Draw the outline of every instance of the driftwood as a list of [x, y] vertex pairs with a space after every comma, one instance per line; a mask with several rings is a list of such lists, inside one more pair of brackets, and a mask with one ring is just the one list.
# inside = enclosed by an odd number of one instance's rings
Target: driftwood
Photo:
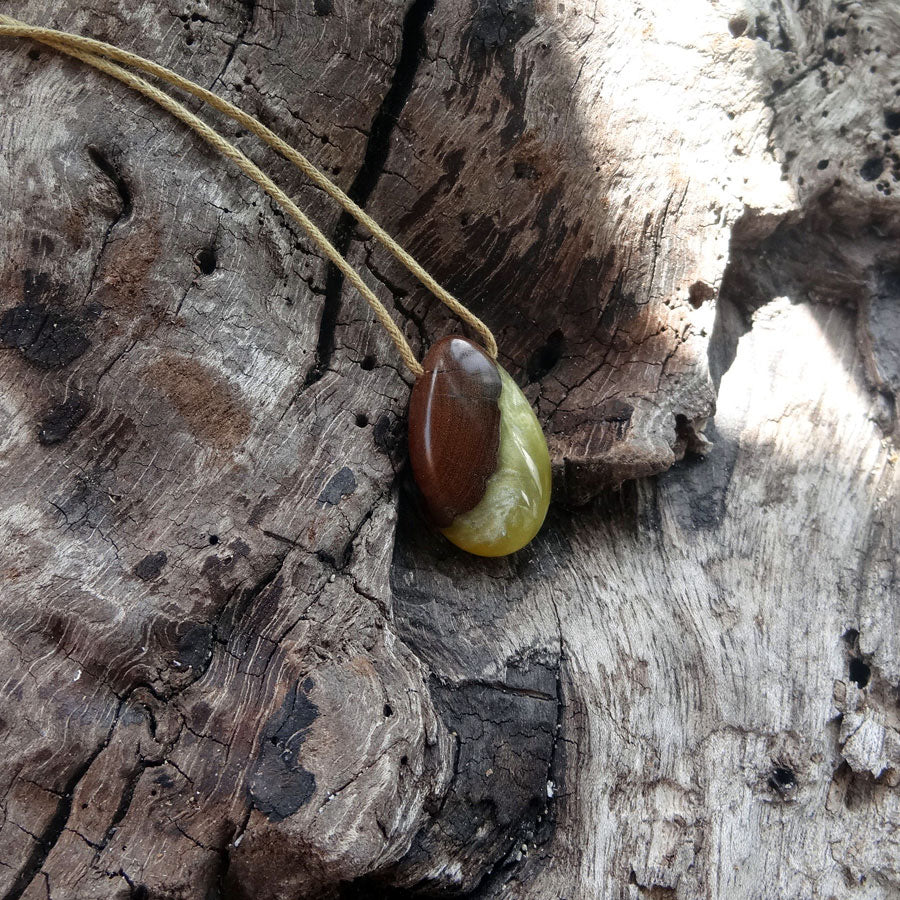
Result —
[[[507, 561], [469, 559], [425, 529], [409, 496], [403, 432], [410, 380], [366, 308], [262, 194], [158, 109], [85, 67], [24, 41], [0, 43], [0, 374], [1, 670], [0, 889], [4, 898], [383, 897], [416, 894], [530, 898], [885, 898], [900, 895], [900, 671], [896, 397], [900, 382], [900, 143], [900, 9], [894, 1], [775, 0], [752, 8], [706, 0], [412, 0], [57, 2], [15, 0], [4, 13], [108, 40], [156, 59], [227, 95], [314, 158], [497, 332], [505, 367], [524, 385], [549, 433], [557, 501], [535, 544]], [[313, 215], [396, 313], [418, 353], [456, 327], [439, 305], [294, 172], [219, 121]]]

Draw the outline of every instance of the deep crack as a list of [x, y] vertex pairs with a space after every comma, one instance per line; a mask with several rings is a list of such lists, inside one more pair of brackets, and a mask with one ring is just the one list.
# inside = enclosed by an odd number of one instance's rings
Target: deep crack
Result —
[[78, 785], [101, 753], [108, 746], [114, 732], [125, 703], [124, 699], [119, 703], [117, 711], [104, 739], [85, 760], [75, 770], [64, 786], [61, 798], [53, 815], [39, 835], [31, 835], [36, 839], [36, 843], [8, 892], [4, 895], [3, 900], [19, 900], [40, 872], [47, 859], [66, 829], [72, 811], [74, 795]]
[[[426, 48], [425, 22], [434, 6], [435, 0], [414, 0], [404, 18], [400, 52], [390, 86], [372, 122], [362, 163], [347, 193], [352, 200], [364, 209], [376, 188], [384, 169], [390, 150], [391, 138], [412, 90], [417, 72]], [[322, 309], [314, 364], [307, 374], [305, 381], [306, 388], [318, 381], [329, 368], [334, 350], [335, 333], [340, 312], [344, 277], [334, 264], [330, 263], [327, 270], [325, 296]], [[350, 245], [356, 220], [345, 210], [339, 217], [332, 236], [332, 243], [341, 255], [346, 255]]]
[[240, 0], [245, 8], [245, 16], [233, 43], [229, 45], [229, 49], [224, 62], [219, 72], [213, 80], [210, 86], [211, 91], [216, 84], [221, 82], [229, 68], [236, 52], [238, 48], [244, 40], [249, 30], [253, 23], [255, 16], [257, 0]]
[[102, 239], [100, 247], [88, 280], [88, 285], [85, 295], [85, 302], [93, 294], [94, 285], [112, 233], [118, 224], [129, 217], [133, 210], [133, 203], [131, 191], [127, 182], [119, 170], [101, 150], [95, 146], [89, 146], [87, 150], [89, 157], [94, 164], [112, 183], [121, 201], [121, 206], [118, 212], [112, 219], [106, 229]]

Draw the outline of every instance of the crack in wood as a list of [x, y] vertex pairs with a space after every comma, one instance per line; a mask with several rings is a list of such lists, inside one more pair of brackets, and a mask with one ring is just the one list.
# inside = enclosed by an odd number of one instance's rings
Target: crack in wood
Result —
[[90, 274], [84, 302], [88, 300], [93, 293], [96, 280], [112, 233], [116, 226], [130, 217], [133, 211], [133, 201], [130, 187], [119, 169], [100, 148], [92, 145], [87, 148], [88, 155], [96, 167], [109, 179], [120, 199], [121, 205], [119, 211], [110, 222], [103, 235], [100, 248], [95, 258], [95, 262]]
[[12, 885], [1, 900], [19, 900], [40, 872], [45, 862], [65, 831], [72, 811], [74, 794], [79, 784], [88, 772], [94, 762], [109, 744], [126, 701], [120, 701], [113, 720], [103, 741], [74, 771], [63, 788], [61, 797], [54, 813], [43, 830], [39, 835], [32, 835], [36, 843]]
[[[413, 89], [416, 75], [426, 48], [425, 21], [435, 5], [435, 0], [414, 0], [404, 18], [399, 56], [390, 85], [372, 122], [362, 163], [347, 193], [354, 202], [365, 209], [381, 178], [390, 150], [391, 139], [407, 101]], [[323, 302], [316, 348], [315, 362], [307, 374], [304, 385], [308, 387], [321, 379], [331, 362], [345, 276], [333, 264], [329, 264], [326, 277], [325, 298]], [[346, 255], [353, 237], [356, 221], [348, 212], [342, 211], [332, 235], [332, 243], [341, 255]]]
[[239, 0], [245, 9], [245, 14], [239, 30], [234, 40], [230, 45], [226, 58], [219, 72], [212, 81], [209, 89], [213, 90], [216, 84], [222, 81], [226, 74], [233, 60], [235, 54], [237, 50], [243, 42], [254, 21], [257, 5], [257, 0]]

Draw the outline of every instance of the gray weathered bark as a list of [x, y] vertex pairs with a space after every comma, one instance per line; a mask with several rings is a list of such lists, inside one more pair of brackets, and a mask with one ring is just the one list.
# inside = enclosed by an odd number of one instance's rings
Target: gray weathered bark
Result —
[[[0, 167], [5, 212], [0, 229], [1, 529], [0, 888], [5, 898], [370, 897], [415, 894], [529, 898], [890, 897], [900, 894], [900, 662], [897, 393], [900, 388], [900, 155], [900, 9], [895, 2], [655, 0], [577, 4], [536, 0], [256, 0], [57, 3], [15, 0], [9, 14], [109, 40], [161, 61], [232, 98], [318, 161], [498, 333], [503, 362], [533, 399], [551, 442], [557, 503], [535, 544], [509, 560], [473, 560], [423, 528], [407, 491], [403, 426], [410, 381], [369, 312], [265, 197], [157, 109], [97, 73], [23, 41], [0, 44]], [[418, 352], [455, 327], [443, 309], [304, 181], [227, 124], [217, 123], [295, 195], [394, 310]]]

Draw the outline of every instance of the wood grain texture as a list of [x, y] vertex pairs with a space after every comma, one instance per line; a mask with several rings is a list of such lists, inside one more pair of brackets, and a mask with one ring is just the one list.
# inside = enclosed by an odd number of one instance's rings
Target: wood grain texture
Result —
[[[549, 433], [559, 500], [535, 544], [508, 560], [471, 560], [429, 533], [406, 501], [404, 416], [411, 386], [370, 314], [268, 201], [158, 110], [97, 74], [22, 42], [0, 45], [0, 671], [0, 893], [8, 898], [377, 897], [404, 892], [513, 898], [894, 898], [900, 889], [897, 421], [898, 198], [900, 16], [893, 0], [545, 2], [541, 0], [252, 0], [55, 3], [14, 0], [9, 14], [100, 37], [164, 62], [243, 105], [317, 161], [498, 333], [503, 365], [525, 387]], [[300, 178], [224, 125], [298, 199], [394, 309], [419, 354], [457, 324]]]
[[496, 365], [478, 345], [466, 338], [447, 336], [433, 344], [423, 361], [424, 374], [415, 382], [411, 394], [408, 423], [410, 467], [430, 518], [437, 527], [447, 527], [460, 515], [473, 509], [483, 499], [488, 479], [496, 471], [500, 438], [500, 406], [501, 380]]

